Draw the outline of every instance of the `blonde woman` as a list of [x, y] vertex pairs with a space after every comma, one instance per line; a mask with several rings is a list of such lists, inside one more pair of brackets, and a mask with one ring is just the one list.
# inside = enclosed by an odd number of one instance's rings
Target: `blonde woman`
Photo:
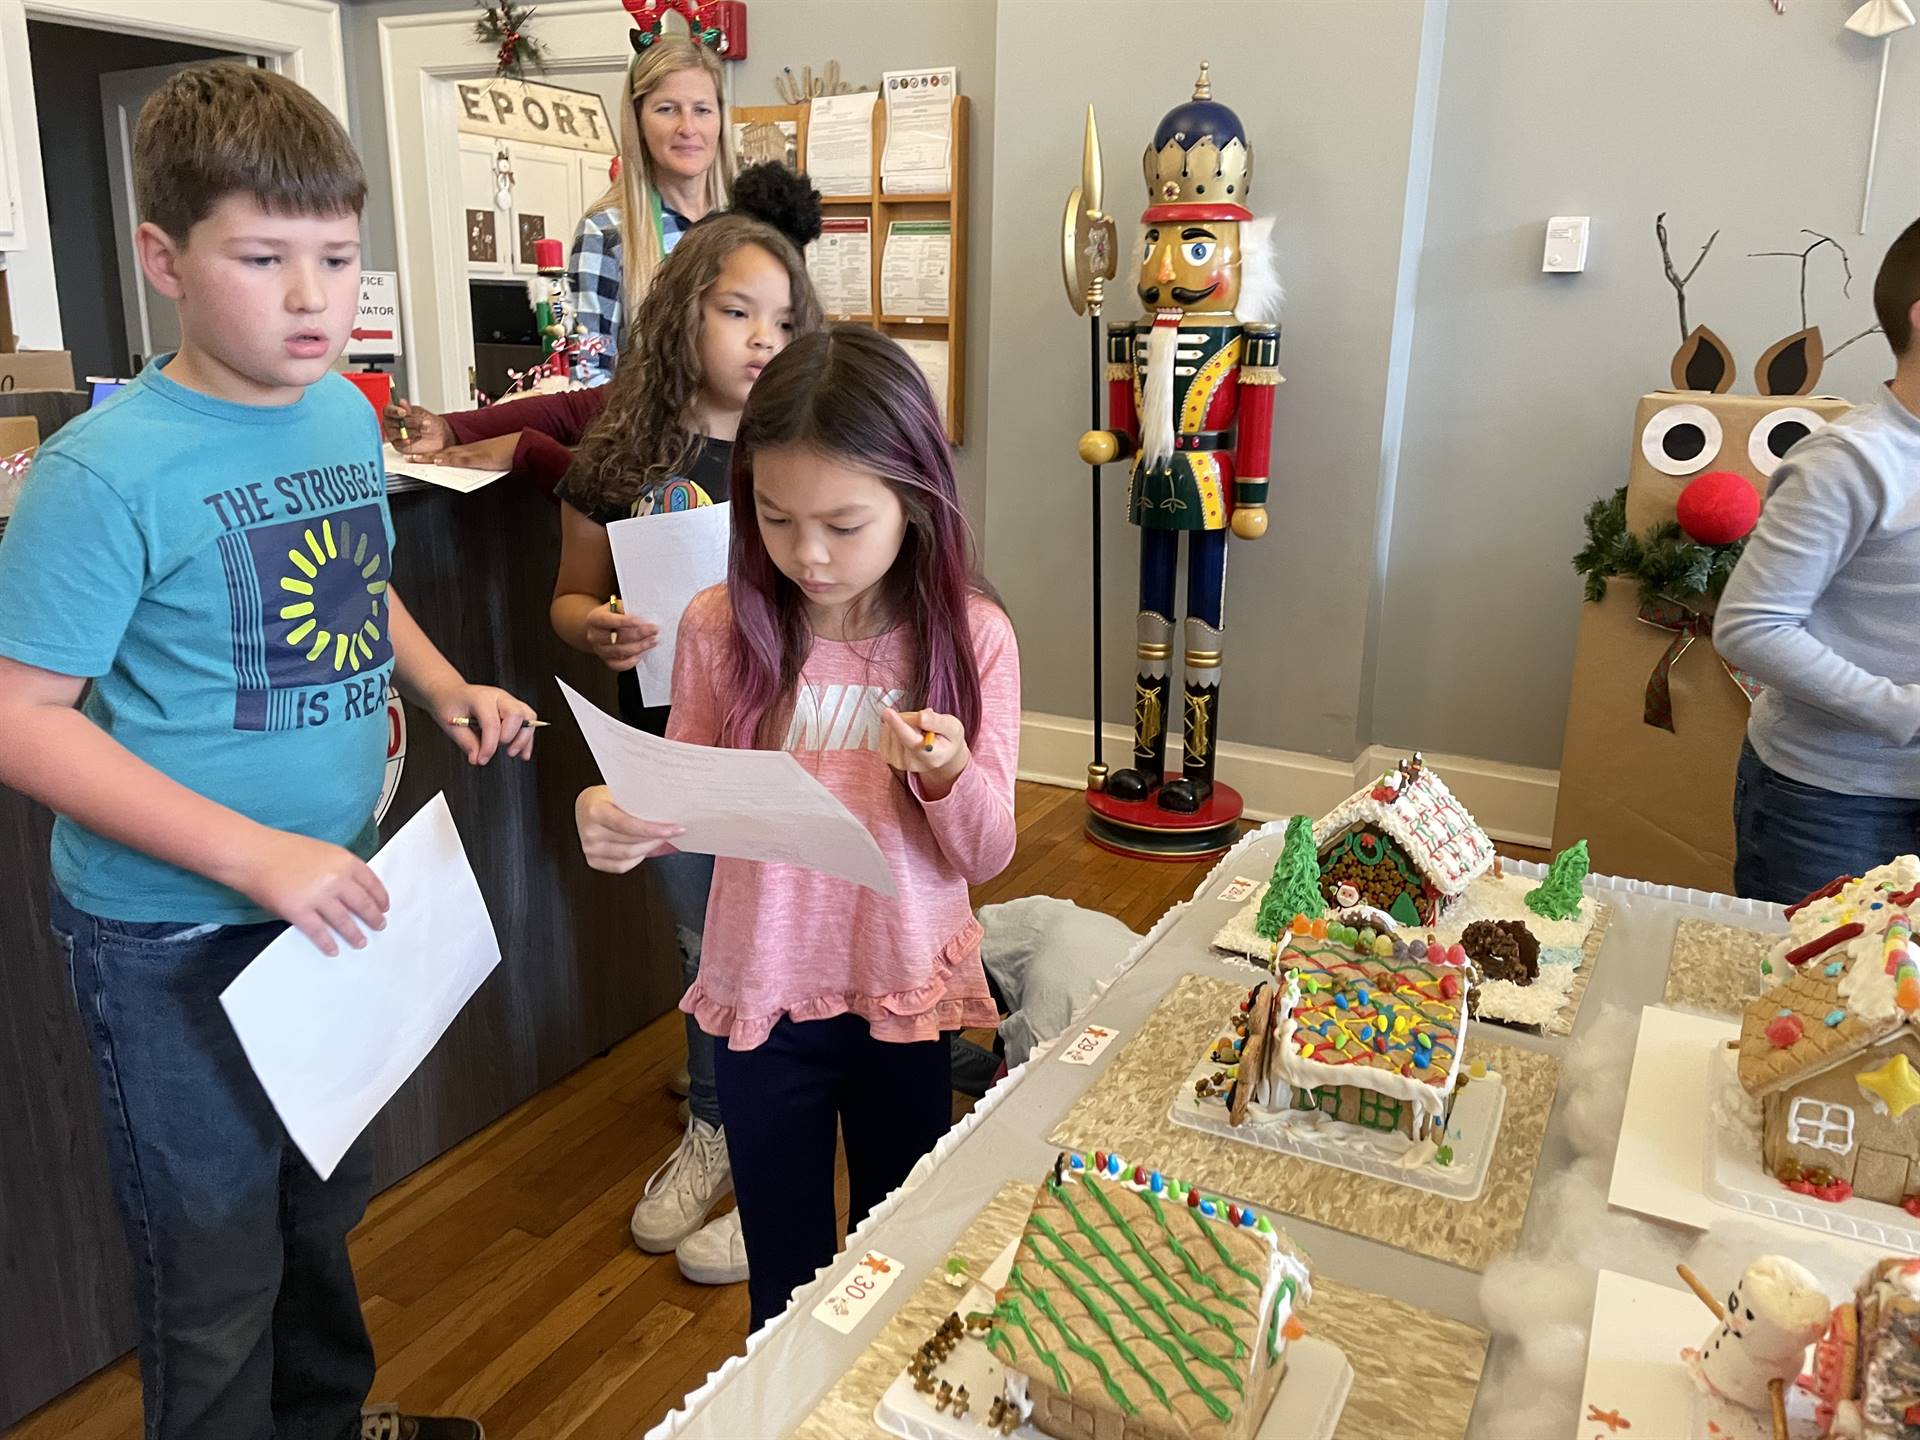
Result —
[[613, 375], [621, 332], [661, 261], [691, 224], [727, 205], [733, 174], [719, 57], [702, 45], [677, 37], [661, 37], [635, 56], [627, 76], [628, 105], [621, 118], [621, 172], [579, 223], [568, 264], [579, 318], [590, 340], [600, 340], [599, 352], [589, 358], [589, 384], [603, 384]]

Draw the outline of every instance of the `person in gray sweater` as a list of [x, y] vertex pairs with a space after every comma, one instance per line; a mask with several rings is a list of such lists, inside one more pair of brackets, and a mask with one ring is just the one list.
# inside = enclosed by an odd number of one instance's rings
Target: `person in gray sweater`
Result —
[[1726, 662], [1751, 672], [1765, 686], [1752, 708], [1735, 788], [1735, 889], [1740, 896], [1791, 903], [1843, 874], [1856, 874], [1920, 847], [1920, 338], [1920, 220], [1892, 245], [1876, 278], [1873, 305], [1896, 359], [1896, 373], [1875, 398], [1796, 444], [1773, 476], [1765, 508], [1718, 607], [1712, 640]]

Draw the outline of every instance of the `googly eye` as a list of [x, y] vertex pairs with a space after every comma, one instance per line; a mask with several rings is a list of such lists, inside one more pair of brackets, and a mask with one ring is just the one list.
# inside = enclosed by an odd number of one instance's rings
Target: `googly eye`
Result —
[[1748, 456], [1755, 470], [1764, 477], [1771, 477], [1790, 448], [1800, 440], [1827, 423], [1821, 416], [1804, 407], [1790, 406], [1768, 413], [1753, 427], [1748, 440]]
[[1648, 421], [1641, 438], [1642, 453], [1649, 464], [1662, 473], [1671, 476], [1686, 476], [1704, 470], [1718, 454], [1724, 439], [1720, 422], [1711, 411], [1697, 404], [1681, 403], [1664, 407]]

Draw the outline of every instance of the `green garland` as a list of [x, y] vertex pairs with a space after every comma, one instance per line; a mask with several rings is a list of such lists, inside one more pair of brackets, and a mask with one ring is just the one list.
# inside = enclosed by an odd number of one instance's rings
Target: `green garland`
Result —
[[1630, 534], [1626, 522], [1626, 488], [1622, 487], [1609, 499], [1595, 501], [1586, 512], [1587, 543], [1573, 558], [1572, 565], [1585, 579], [1585, 599], [1596, 603], [1604, 598], [1607, 578], [1622, 577], [1636, 581], [1641, 604], [1666, 599], [1690, 605], [1705, 597], [1718, 598], [1745, 548], [1744, 539], [1723, 545], [1704, 544], [1688, 537], [1675, 520], [1664, 521], [1650, 528], [1643, 539]]
[[543, 43], [524, 31], [536, 12], [533, 8], [519, 6], [512, 0], [475, 0], [483, 12], [474, 25], [475, 40], [494, 48], [496, 74], [503, 78], [511, 78], [525, 82], [527, 65], [544, 71], [545, 52]]

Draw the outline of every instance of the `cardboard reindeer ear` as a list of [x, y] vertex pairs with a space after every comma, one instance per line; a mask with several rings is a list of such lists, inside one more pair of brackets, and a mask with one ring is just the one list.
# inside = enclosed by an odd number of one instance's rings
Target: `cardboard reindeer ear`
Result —
[[1803, 396], [1812, 392], [1820, 377], [1824, 361], [1823, 348], [1819, 327], [1812, 326], [1783, 338], [1765, 351], [1755, 366], [1756, 389], [1762, 396]]
[[1674, 389], [1724, 394], [1731, 388], [1737, 370], [1732, 355], [1724, 342], [1705, 325], [1694, 327], [1673, 356], [1670, 373]]

